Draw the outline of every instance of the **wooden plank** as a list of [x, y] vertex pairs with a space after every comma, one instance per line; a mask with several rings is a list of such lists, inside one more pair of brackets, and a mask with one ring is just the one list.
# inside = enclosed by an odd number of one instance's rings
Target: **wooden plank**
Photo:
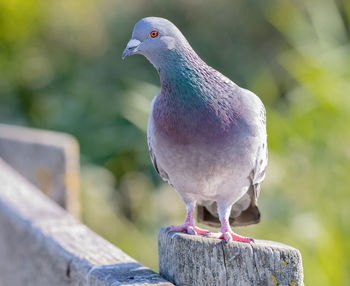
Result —
[[56, 204], [4, 162], [0, 159], [0, 286], [17, 286], [80, 285], [110, 286], [125, 285], [174, 285], [161, 278], [158, 274], [143, 266], [136, 261], [77, 221], [74, 217]]

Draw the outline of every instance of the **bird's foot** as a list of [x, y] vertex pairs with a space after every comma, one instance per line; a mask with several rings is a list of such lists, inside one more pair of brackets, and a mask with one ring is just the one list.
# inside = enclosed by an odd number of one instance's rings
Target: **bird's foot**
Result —
[[206, 237], [211, 238], [223, 239], [227, 242], [231, 241], [235, 241], [249, 243], [254, 243], [254, 239], [238, 235], [232, 231], [228, 231], [223, 233], [222, 232], [214, 233], [210, 233], [206, 234]]
[[196, 225], [192, 225], [185, 223], [183, 225], [177, 226], [172, 225], [167, 228], [167, 231], [170, 232], [184, 232], [188, 234], [195, 235], [205, 235], [209, 234], [209, 231], [205, 230], [195, 226]]

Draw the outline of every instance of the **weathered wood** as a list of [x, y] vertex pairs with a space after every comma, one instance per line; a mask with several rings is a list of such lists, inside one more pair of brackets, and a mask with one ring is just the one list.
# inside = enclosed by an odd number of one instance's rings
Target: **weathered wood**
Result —
[[174, 285], [161, 278], [158, 274], [143, 266], [116, 247], [94, 233], [51, 200], [4, 162], [0, 159], [0, 286], [29, 286], [84, 285], [88, 286], [147, 285]]
[[63, 133], [27, 128], [23, 127], [0, 124], [0, 157], [52, 199], [75, 216], [79, 217], [80, 212], [79, 187], [79, 147], [77, 142], [72, 136]]
[[254, 244], [250, 244], [235, 242], [226, 243], [218, 239], [212, 239], [180, 233], [168, 232], [164, 229], [160, 229], [158, 241], [159, 255], [159, 273], [168, 280], [178, 285], [194, 285], [199, 286], [216, 285], [220, 286], [227, 285], [232, 285], [277, 286], [275, 285], [292, 286], [303, 285], [303, 273], [301, 256], [298, 250], [289, 246], [276, 242], [257, 240]]

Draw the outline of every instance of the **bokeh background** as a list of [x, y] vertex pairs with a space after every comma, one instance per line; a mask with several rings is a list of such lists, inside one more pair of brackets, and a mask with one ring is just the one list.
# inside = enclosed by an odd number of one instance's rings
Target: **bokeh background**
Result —
[[350, 166], [350, 0], [263, 0], [176, 1], [146, 0], [125, 1], [117, 0], [0, 0], [0, 122], [67, 132], [78, 138], [81, 148], [83, 220], [86, 224], [145, 265], [157, 269], [157, 232], [159, 227], [184, 222], [185, 208], [177, 194], [161, 181], [153, 169], [148, 153], [146, 139], [146, 126], [152, 98], [159, 92], [159, 81], [157, 73], [144, 57], [136, 56], [121, 61], [121, 53], [130, 37], [133, 26], [140, 18], [147, 16], [161, 16], [173, 21], [182, 31], [199, 55], [209, 64], [243, 87], [250, 89], [260, 96], [266, 106], [269, 152], [269, 164], [266, 180], [262, 186], [260, 201], [262, 220], [259, 225], [236, 230], [240, 233], [262, 239], [275, 240], [294, 246], [302, 252], [306, 285], [350, 285], [350, 204], [349, 200]]

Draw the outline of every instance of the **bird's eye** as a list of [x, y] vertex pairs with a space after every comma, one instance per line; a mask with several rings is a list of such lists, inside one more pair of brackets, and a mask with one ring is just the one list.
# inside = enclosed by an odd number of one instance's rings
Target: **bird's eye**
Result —
[[158, 36], [158, 32], [155, 30], [154, 30], [150, 32], [150, 36], [153, 38], [157, 37]]

